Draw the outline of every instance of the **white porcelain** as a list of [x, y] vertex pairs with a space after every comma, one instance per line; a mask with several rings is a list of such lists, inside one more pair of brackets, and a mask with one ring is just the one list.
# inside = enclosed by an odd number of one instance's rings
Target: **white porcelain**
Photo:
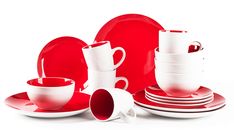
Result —
[[204, 71], [203, 66], [204, 66], [202, 62], [196, 63], [197, 62], [192, 62], [184, 64], [182, 64], [168, 63], [162, 62], [155, 60], [155, 63], [157, 71], [163, 72], [166, 73], [177, 73], [181, 74], [186, 73], [196, 73]]
[[91, 97], [90, 102], [90, 109], [92, 114], [95, 118], [96, 120], [105, 121], [109, 121], [111, 120], [120, 118], [126, 121], [129, 121], [135, 119], [136, 115], [136, 113], [134, 109], [134, 100], [131, 94], [128, 92], [124, 90], [116, 88], [112, 89], [99, 89], [94, 92]]
[[30, 100], [41, 109], [50, 110], [54, 110], [59, 109], [65, 105], [71, 98], [73, 95], [75, 87], [75, 81], [74, 81], [71, 79], [59, 77], [44, 77], [46, 78], [42, 78], [32, 79], [27, 82], [27, 94]]
[[205, 117], [220, 111], [225, 105], [221, 106], [218, 108], [214, 110], [207, 111], [201, 112], [180, 112], [168, 111], [164, 111], [157, 109], [153, 109], [146, 107], [140, 106], [138, 105], [140, 108], [152, 114], [153, 114], [165, 117], [176, 118], [186, 119], [193, 118], [198, 118]]
[[115, 88], [116, 83], [120, 82], [121, 81], [125, 82], [125, 86], [121, 86], [122, 89], [125, 90], [128, 88], [128, 82], [127, 78], [123, 77], [116, 77], [116, 70], [108, 71], [100, 71], [90, 70], [89, 68], [88, 73], [88, 80], [84, 85], [85, 88], [88, 87], [92, 89], [91, 92], [91, 93], [97, 89], [105, 88], [109, 89], [107, 88]]
[[189, 96], [190, 95], [196, 91], [198, 90], [198, 89], [201, 85], [202, 77], [202, 73], [191, 73], [181, 74], [173, 73], [169, 73], [159, 72], [161, 71], [156, 69], [155, 73], [156, 75], [156, 80], [160, 88], [166, 93], [170, 96], [183, 97]]
[[[100, 42], [95, 42], [94, 44], [83, 47], [82, 49], [88, 69], [90, 69], [100, 71], [108, 71], [113, 70], [119, 67], [123, 62], [126, 56], [126, 54], [125, 50], [121, 47], [116, 47], [112, 49], [109, 41], [102, 41]], [[114, 60], [113, 56], [116, 51], [118, 51], [122, 52], [122, 58], [120, 59], [118, 63], [114, 64]]]
[[186, 32], [188, 31], [172, 30], [160, 30], [159, 33], [159, 51], [163, 53], [188, 53], [189, 47], [191, 45], [196, 45], [200, 46], [202, 45], [198, 42], [193, 42], [190, 37], [189, 33]]
[[197, 51], [189, 53], [176, 54], [172, 53], [167, 53], [159, 52], [159, 48], [156, 48], [155, 51], [155, 60], [159, 62], [169, 63], [182, 64], [186, 64], [199, 63], [203, 63], [204, 61], [204, 50], [203, 48]]

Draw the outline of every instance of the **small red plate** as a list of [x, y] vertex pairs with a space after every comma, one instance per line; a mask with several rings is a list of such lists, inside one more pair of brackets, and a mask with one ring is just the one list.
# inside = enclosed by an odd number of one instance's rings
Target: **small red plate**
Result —
[[78, 38], [65, 36], [66, 37], [60, 37], [55, 39], [51, 41], [42, 49], [38, 58], [37, 67], [38, 73], [40, 77], [63, 77], [73, 79], [76, 83], [75, 91], [76, 90], [80, 90], [78, 89], [83, 88], [83, 84], [87, 81], [87, 68], [84, 57], [82, 51], [82, 47], [86, 46], [87, 44]]

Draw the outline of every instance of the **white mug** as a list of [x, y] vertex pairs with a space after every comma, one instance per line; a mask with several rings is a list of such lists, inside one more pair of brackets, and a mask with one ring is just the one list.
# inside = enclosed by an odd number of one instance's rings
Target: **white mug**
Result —
[[[117, 47], [113, 49], [111, 49], [111, 46], [109, 41], [99, 41], [101, 42], [97, 42], [91, 45], [88, 45], [82, 48], [82, 49], [88, 69], [100, 71], [108, 71], [113, 70], [119, 67], [123, 62], [126, 56], [126, 54], [125, 50], [121, 47]], [[115, 64], [114, 65], [114, 60], [113, 56], [116, 51], [121, 51], [123, 55], [119, 62]]]
[[120, 118], [126, 121], [130, 121], [136, 117], [136, 113], [134, 109], [134, 100], [131, 94], [128, 92], [124, 90], [116, 88], [112, 89], [99, 89], [95, 91], [92, 95], [90, 99], [90, 108], [91, 112], [95, 119], [102, 121], [109, 121], [111, 120]]
[[175, 30], [160, 30], [159, 33], [159, 52], [166, 53], [188, 53], [190, 46], [192, 45], [196, 46], [196, 44], [199, 48], [196, 49], [202, 48], [200, 43], [196, 41], [192, 41], [191, 42], [190, 37], [187, 31]]
[[[85, 84], [84, 82], [84, 88], [90, 87], [88, 88], [90, 89], [88, 90], [93, 91], [97, 89], [104, 88], [115, 88], [116, 83], [120, 81], [124, 81], [125, 82], [125, 86], [123, 86], [122, 90], [126, 90], [128, 86], [128, 82], [127, 78], [123, 77], [116, 77], [116, 70], [110, 71], [102, 71], [88, 70], [88, 80]], [[90, 90], [91, 89], [93, 90]]]

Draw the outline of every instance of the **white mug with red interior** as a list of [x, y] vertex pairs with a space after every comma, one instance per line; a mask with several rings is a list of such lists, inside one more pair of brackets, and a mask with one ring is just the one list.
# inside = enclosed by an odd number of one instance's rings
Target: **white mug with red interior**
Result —
[[[123, 62], [126, 56], [126, 54], [125, 50], [121, 47], [116, 47], [112, 49], [109, 41], [102, 41], [98, 42], [93, 43], [95, 44], [89, 45], [88, 45], [82, 48], [82, 49], [88, 69], [99, 71], [109, 71], [114, 70], [120, 66]], [[118, 51], [122, 52], [122, 58], [117, 62], [119, 63], [114, 64], [114, 60], [113, 55]]]
[[134, 100], [131, 94], [128, 92], [124, 90], [116, 88], [112, 89], [97, 89], [92, 95], [90, 99], [90, 109], [92, 114], [96, 120], [103, 121], [108, 121], [120, 118], [121, 119], [125, 121], [131, 121], [136, 118], [136, 113], [134, 109]]
[[192, 49], [191, 46], [196, 48], [192, 48], [194, 49], [194, 51], [200, 50], [198, 49], [203, 48], [202, 47], [200, 42], [191, 40], [191, 36], [190, 35], [187, 31], [177, 30], [159, 30], [159, 52], [166, 53], [188, 53], [190, 48], [191, 49]]

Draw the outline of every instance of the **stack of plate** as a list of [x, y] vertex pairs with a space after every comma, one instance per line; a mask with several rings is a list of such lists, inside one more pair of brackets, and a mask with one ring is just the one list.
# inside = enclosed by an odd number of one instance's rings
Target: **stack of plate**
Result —
[[134, 96], [135, 102], [138, 106], [147, 111], [153, 114], [154, 114], [162, 116], [178, 118], [194, 118], [203, 117], [213, 113], [219, 110], [225, 106], [225, 98], [217, 93], [213, 93], [211, 89], [202, 86], [194, 93], [191, 96], [187, 97], [175, 97], [169, 96], [157, 86], [155, 87], [156, 86], [152, 87], [149, 87], [142, 91], [137, 92]]

